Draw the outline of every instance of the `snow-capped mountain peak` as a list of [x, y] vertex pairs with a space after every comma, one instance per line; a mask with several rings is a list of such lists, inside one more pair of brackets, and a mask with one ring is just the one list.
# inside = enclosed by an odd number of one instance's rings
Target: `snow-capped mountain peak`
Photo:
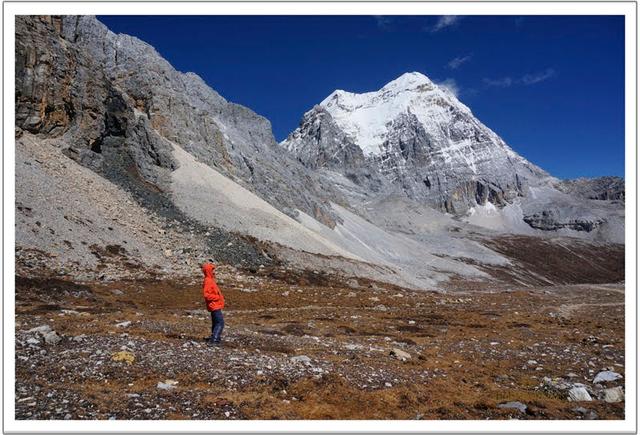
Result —
[[325, 167], [345, 174], [349, 179], [373, 192], [402, 192], [413, 199], [426, 200], [449, 211], [460, 212], [471, 206], [489, 201], [495, 204], [502, 204], [523, 193], [528, 182], [537, 182], [548, 177], [546, 173], [517, 154], [495, 133], [476, 118], [468, 107], [461, 103], [452, 92], [417, 71], [402, 75], [376, 91], [359, 93], [337, 90], [305, 114], [299, 127], [281, 144], [306, 165], [313, 168]]
[[426, 76], [417, 72], [410, 72], [402, 75], [376, 91], [358, 94], [337, 89], [319, 104], [328, 112], [336, 123], [362, 150], [365, 156], [380, 155], [383, 151], [383, 144], [387, 136], [389, 124], [403, 114], [414, 114], [425, 127], [436, 125], [445, 120], [451, 112], [450, 107], [454, 107], [461, 111], [470, 113], [469, 109], [457, 100], [453, 94], [433, 82]]
[[380, 90], [361, 94], [353, 93], [342, 90], [337, 90], [332, 93], [324, 100], [319, 104], [323, 106], [330, 104], [333, 100], [347, 99], [356, 97], [360, 95], [372, 97], [378, 94], [393, 95], [401, 92], [422, 89], [422, 90], [431, 89], [434, 87], [434, 83], [426, 76], [418, 72], [408, 72], [410, 73], [405, 73], [383, 86]]
[[410, 90], [415, 89], [421, 86], [433, 86], [433, 82], [429, 78], [423, 74], [418, 72], [409, 72], [403, 74], [397, 78], [386, 84], [382, 89], [384, 90], [393, 91]]

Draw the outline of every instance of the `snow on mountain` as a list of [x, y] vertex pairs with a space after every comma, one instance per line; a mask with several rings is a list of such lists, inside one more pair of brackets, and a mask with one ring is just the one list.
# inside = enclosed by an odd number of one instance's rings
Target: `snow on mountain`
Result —
[[447, 109], [447, 105], [458, 105], [460, 109], [470, 114], [470, 110], [456, 99], [446, 88], [440, 88], [424, 75], [416, 72], [404, 74], [398, 78], [390, 82], [378, 91], [359, 94], [336, 90], [319, 104], [330, 113], [337, 125], [351, 137], [356, 145], [362, 149], [365, 156], [383, 154], [383, 146], [388, 130], [388, 124], [404, 113], [414, 114], [424, 126], [431, 127], [432, 133], [437, 133], [437, 125], [451, 120], [451, 114]]

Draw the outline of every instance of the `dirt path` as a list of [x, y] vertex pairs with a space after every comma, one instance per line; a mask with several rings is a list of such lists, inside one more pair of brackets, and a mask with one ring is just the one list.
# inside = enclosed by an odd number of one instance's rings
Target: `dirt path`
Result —
[[587, 308], [601, 307], [624, 306], [624, 303], [595, 303], [591, 304], [585, 303], [580, 303], [578, 304], [567, 304], [561, 305], [558, 310], [561, 316], [566, 317], [571, 317], [575, 311]]

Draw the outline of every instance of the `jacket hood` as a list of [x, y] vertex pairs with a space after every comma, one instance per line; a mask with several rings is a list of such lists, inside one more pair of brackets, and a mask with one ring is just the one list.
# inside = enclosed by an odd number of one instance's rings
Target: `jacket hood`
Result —
[[216, 267], [215, 264], [209, 263], [204, 263], [202, 266], [202, 270], [205, 277], [212, 277]]

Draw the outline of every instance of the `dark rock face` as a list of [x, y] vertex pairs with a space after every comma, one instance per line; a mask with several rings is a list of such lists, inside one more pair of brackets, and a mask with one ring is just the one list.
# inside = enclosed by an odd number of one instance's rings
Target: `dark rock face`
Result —
[[595, 217], [591, 218], [563, 219], [553, 210], [546, 210], [529, 216], [524, 216], [523, 220], [533, 228], [548, 231], [558, 230], [563, 228], [567, 228], [572, 230], [590, 232], [594, 230], [604, 223], [603, 219]]
[[625, 188], [624, 179], [619, 177], [599, 177], [594, 179], [585, 178], [581, 178], [570, 180], [563, 180], [557, 184], [557, 188], [562, 191], [581, 197], [594, 200], [621, 201], [625, 201]]
[[[17, 17], [16, 22], [16, 57], [15, 61], [16, 75], [16, 126], [31, 132], [40, 132], [53, 136], [62, 134], [76, 115], [74, 102], [78, 101], [79, 91], [72, 70], [76, 61], [75, 55], [68, 56], [69, 49], [63, 41], [57, 37], [55, 41], [48, 41], [49, 32], [58, 32], [62, 25], [62, 19], [49, 17]], [[55, 87], [48, 84], [54, 76], [58, 82]], [[22, 35], [28, 36], [22, 39]], [[42, 47], [47, 49], [37, 49]]]
[[484, 204], [488, 202], [500, 206], [506, 205], [509, 199], [521, 194], [519, 187], [514, 188], [510, 185], [502, 186], [490, 180], [483, 179], [481, 180], [472, 180], [461, 183], [447, 195], [447, 192], [442, 192], [441, 195], [443, 199], [444, 210], [453, 214], [465, 210], [465, 206], [469, 204], [473, 201], [478, 204]]
[[320, 106], [315, 106], [311, 111], [312, 115], [304, 118], [299, 127], [299, 135], [303, 136], [313, 144], [297, 155], [297, 159], [306, 166], [315, 169], [322, 167], [339, 168], [354, 168], [365, 163], [365, 159], [361, 149], [352, 142], [335, 124], [330, 114]]
[[242, 106], [228, 102], [209, 87], [195, 74], [178, 72], [149, 45], [131, 36], [114, 34], [92, 16], [41, 17], [23, 16], [16, 19], [16, 127], [44, 138], [59, 138], [68, 145], [66, 155], [103, 174], [114, 173], [113, 165], [127, 161], [133, 165], [122, 170], [136, 173], [143, 185], [162, 191], [167, 190], [168, 175], [177, 165], [172, 156], [172, 143], [182, 147], [201, 161], [248, 188], [285, 213], [295, 216], [297, 208], [320, 218], [331, 226], [335, 224], [333, 213], [327, 205], [327, 197], [336, 197], [330, 186], [314, 180], [313, 175], [298, 162], [282, 153], [273, 137], [269, 121]]

